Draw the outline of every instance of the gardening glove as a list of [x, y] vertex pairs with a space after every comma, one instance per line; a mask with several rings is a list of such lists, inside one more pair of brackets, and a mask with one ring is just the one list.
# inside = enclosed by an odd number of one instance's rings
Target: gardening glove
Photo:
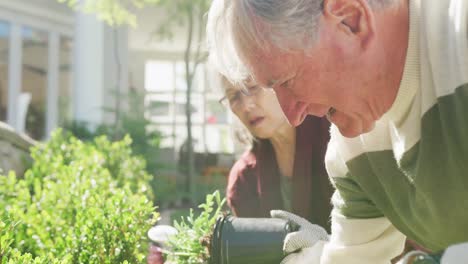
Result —
[[463, 243], [459, 244], [453, 245], [447, 248], [442, 256], [441, 260], [441, 264], [458, 264], [465, 263], [468, 258], [468, 243]]
[[327, 242], [326, 241], [322, 241], [320, 240], [315, 243], [313, 247], [302, 248], [299, 252], [290, 254], [285, 257], [281, 262], [280, 264], [319, 264], [320, 262], [320, 258], [322, 253], [323, 247]]
[[[299, 230], [286, 235], [283, 247], [283, 252], [290, 255], [285, 258], [280, 264], [293, 263], [297, 264], [302, 263], [315, 263], [310, 261], [313, 259], [320, 259], [321, 250], [325, 242], [329, 240], [329, 237], [325, 229], [318, 225], [313, 224], [301, 217], [285, 211], [279, 210], [272, 210], [270, 213], [271, 217], [278, 218], [290, 221], [299, 226]], [[298, 251], [300, 252], [289, 254]]]

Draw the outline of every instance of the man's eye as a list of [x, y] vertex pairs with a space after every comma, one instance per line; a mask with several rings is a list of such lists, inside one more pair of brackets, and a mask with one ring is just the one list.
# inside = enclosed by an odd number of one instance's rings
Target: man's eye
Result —
[[289, 88], [291, 81], [291, 79], [290, 79], [286, 81], [285, 81], [282, 83], [280, 85], [281, 88]]

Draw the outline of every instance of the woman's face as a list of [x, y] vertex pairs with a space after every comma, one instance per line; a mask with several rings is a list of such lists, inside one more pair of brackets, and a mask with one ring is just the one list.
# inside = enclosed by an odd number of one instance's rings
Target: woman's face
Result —
[[241, 87], [237, 87], [233, 85], [228, 85], [226, 92], [226, 97], [232, 111], [248, 129], [252, 135], [258, 138], [265, 139], [271, 138], [279, 131], [282, 126], [290, 126], [282, 110], [274, 92], [273, 89], [265, 89], [258, 86], [254, 83], [248, 83], [247, 86], [248, 96], [241, 92]]

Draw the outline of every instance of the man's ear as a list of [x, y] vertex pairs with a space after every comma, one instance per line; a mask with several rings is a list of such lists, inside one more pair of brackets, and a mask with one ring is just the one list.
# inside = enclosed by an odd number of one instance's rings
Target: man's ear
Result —
[[367, 0], [324, 0], [323, 5], [323, 13], [326, 19], [330, 19], [335, 22], [337, 26], [347, 34], [353, 35], [361, 39], [362, 46], [366, 46], [369, 41], [375, 36], [375, 21], [374, 14]]

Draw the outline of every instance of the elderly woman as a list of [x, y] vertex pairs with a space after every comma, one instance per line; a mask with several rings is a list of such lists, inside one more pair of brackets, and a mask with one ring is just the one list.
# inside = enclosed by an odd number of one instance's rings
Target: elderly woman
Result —
[[[249, 81], [245, 85], [233, 85], [225, 78], [221, 78], [225, 96], [219, 101], [234, 113], [242, 124], [243, 132], [241, 136], [243, 143], [248, 143], [250, 147], [233, 166], [230, 172], [227, 189], [227, 201], [234, 215], [241, 217], [270, 217], [270, 210], [281, 209], [292, 212], [324, 227], [330, 229], [329, 216], [330, 218], [332, 187], [327, 176], [324, 164], [324, 157], [329, 139], [329, 128], [330, 124], [326, 119], [311, 116], [306, 118], [302, 124], [296, 128], [290, 125], [283, 113], [274, 92], [270, 89], [263, 88]], [[151, 246], [147, 264], [160, 264], [164, 263], [161, 250], [158, 246]]]
[[241, 217], [270, 217], [270, 210], [277, 209], [282, 209], [293, 212], [313, 222], [329, 228], [329, 219], [331, 208], [330, 202], [332, 191], [324, 165], [324, 156], [329, 138], [329, 122], [325, 119], [310, 116], [297, 128], [291, 126], [282, 112], [274, 92], [270, 89], [265, 89], [253, 83], [246, 83], [246, 89], [242, 88], [238, 85], [233, 85], [223, 78], [223, 85], [225, 92], [225, 96], [222, 100], [238, 118], [251, 136], [250, 147], [233, 166], [230, 172], [227, 190], [227, 201], [234, 214]]
[[227, 54], [239, 57], [249, 70], [250, 76], [260, 85], [270, 87], [275, 91], [285, 115], [294, 126], [300, 125], [308, 115], [325, 116], [333, 123], [326, 159], [328, 173], [336, 191], [333, 197], [332, 232], [328, 242], [307, 231], [316, 227], [301, 218], [301, 229], [294, 237], [285, 241], [285, 249], [301, 251], [288, 257], [286, 263], [355, 263], [364, 264], [387, 263], [402, 251], [406, 236], [432, 251], [441, 251], [453, 244], [468, 241], [468, 136], [468, 0], [270, 0], [214, 0], [209, 15], [207, 32], [216, 66], [230, 79], [239, 79], [230, 63], [224, 63]]

